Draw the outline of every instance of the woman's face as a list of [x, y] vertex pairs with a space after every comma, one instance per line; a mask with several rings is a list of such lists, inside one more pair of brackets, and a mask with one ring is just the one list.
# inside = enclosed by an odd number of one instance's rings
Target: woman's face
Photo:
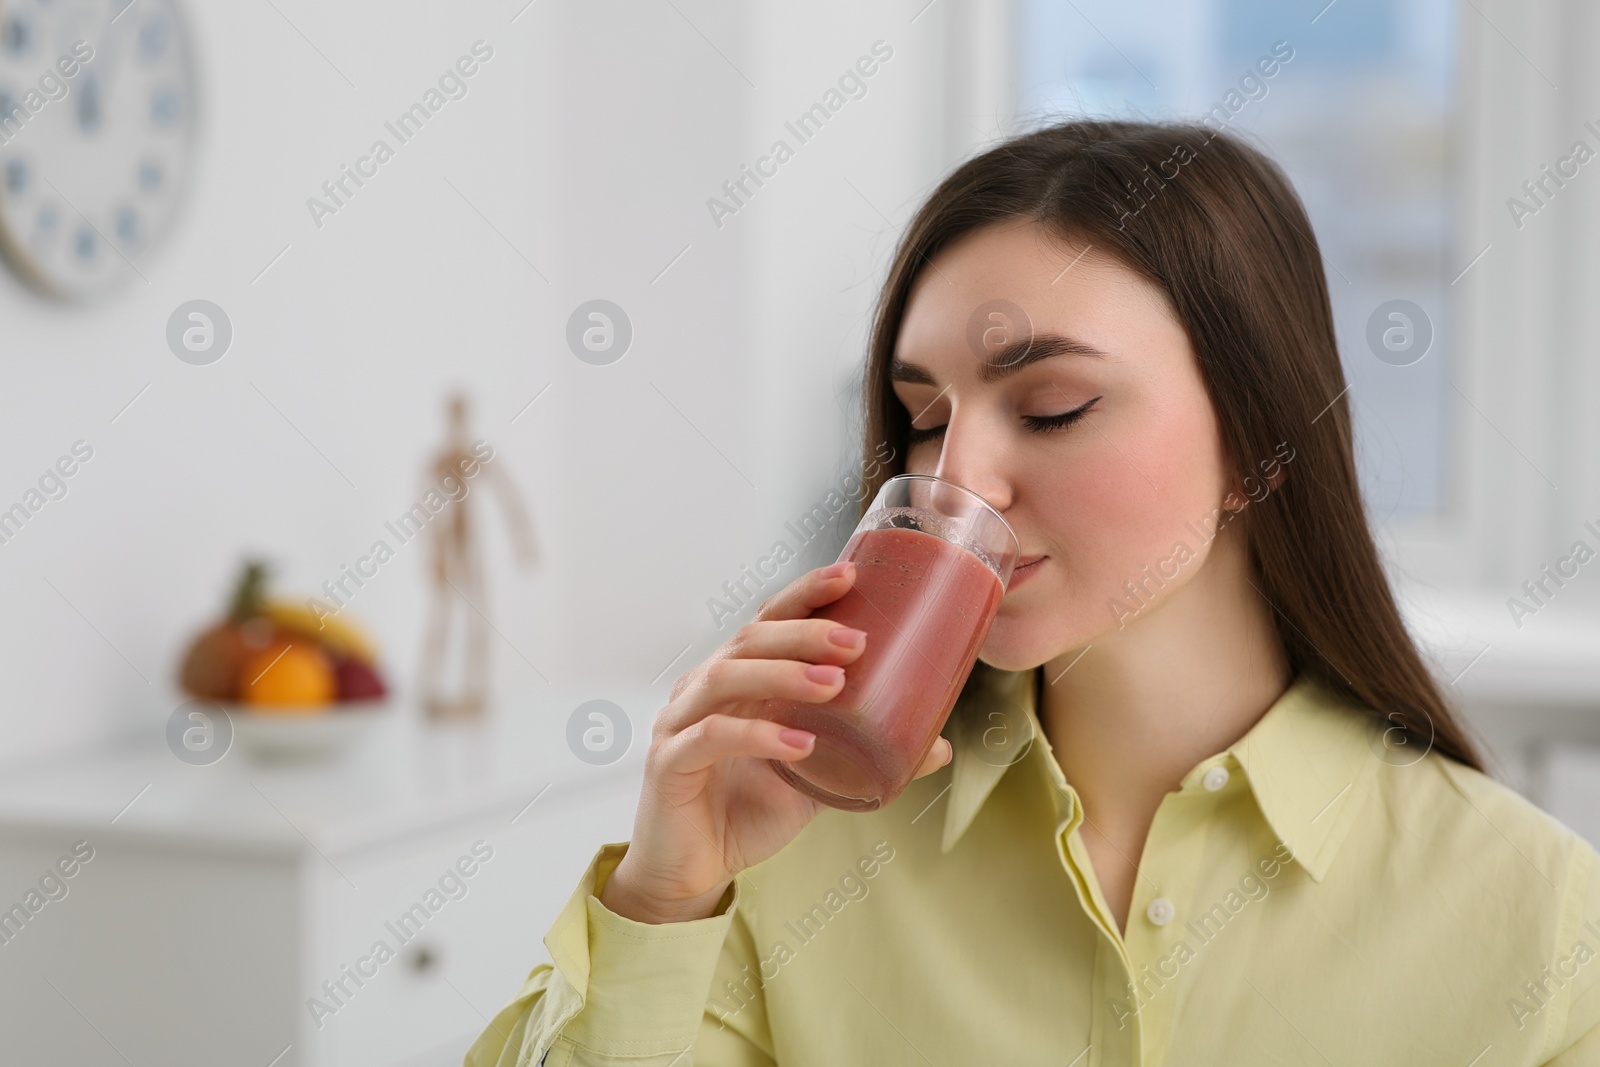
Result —
[[[1014, 574], [981, 655], [984, 662], [1003, 669], [1027, 669], [1131, 628], [1180, 592], [1206, 563], [1224, 499], [1236, 483], [1226, 461], [1214, 411], [1188, 339], [1162, 290], [1101, 252], [1055, 239], [1031, 221], [1005, 221], [970, 233], [938, 254], [914, 283], [897, 341], [891, 387], [913, 420], [906, 472], [937, 474], [977, 491], [1008, 520], [1021, 542], [1020, 564], [1043, 556], [1043, 561]], [[986, 362], [1011, 369], [979, 376]], [[1074, 412], [1065, 426], [1041, 421]]]

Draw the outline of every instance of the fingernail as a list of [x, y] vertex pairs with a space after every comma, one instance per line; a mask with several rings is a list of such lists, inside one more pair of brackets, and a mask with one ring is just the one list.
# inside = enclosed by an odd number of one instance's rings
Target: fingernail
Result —
[[842, 647], [852, 649], [861, 647], [866, 637], [866, 632], [848, 627], [841, 626], [833, 628], [828, 635], [830, 642]]
[[848, 561], [840, 561], [822, 569], [820, 573], [822, 577], [829, 578], [840, 576], [846, 573], [849, 563]]
[[779, 733], [780, 740], [789, 747], [802, 748], [809, 747], [814, 740], [814, 735], [806, 731], [792, 728], [786, 728]]
[[830, 685], [837, 683], [844, 675], [843, 668], [835, 665], [813, 664], [806, 667], [805, 674], [808, 679], [818, 683]]

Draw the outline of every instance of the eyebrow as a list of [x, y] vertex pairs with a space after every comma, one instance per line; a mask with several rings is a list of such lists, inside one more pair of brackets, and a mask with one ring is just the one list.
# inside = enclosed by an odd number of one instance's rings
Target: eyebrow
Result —
[[[1044, 333], [1000, 347], [987, 361], [979, 365], [979, 380], [986, 384], [1008, 377], [1037, 362], [1060, 355], [1081, 355], [1106, 359], [1107, 353], [1089, 344], [1067, 336], [1050, 333]], [[891, 361], [889, 375], [891, 381], [930, 385], [938, 384], [931, 373], [921, 366], [895, 358]]]

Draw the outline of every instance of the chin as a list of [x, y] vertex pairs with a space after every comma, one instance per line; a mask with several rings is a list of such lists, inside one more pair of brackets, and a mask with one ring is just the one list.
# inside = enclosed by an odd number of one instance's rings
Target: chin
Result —
[[1088, 619], [1070, 617], [1050, 625], [1048, 621], [1018, 617], [999, 614], [993, 623], [978, 657], [982, 662], [996, 669], [1008, 671], [1027, 670], [1049, 662], [1065, 653], [1089, 645], [1107, 630], [1106, 624], [1092, 625]]
[[1041, 640], [1036, 636], [1028, 640], [1028, 635], [1019, 633], [1014, 635], [1003, 632], [998, 620], [991, 630], [977, 658], [993, 668], [1005, 671], [1027, 670], [1047, 662], [1059, 652], [1053, 649], [1058, 642]]
[[1048, 662], [1048, 658], [1028, 661], [1012, 661], [991, 656], [984, 652], [978, 658], [981, 662], [994, 669], [1007, 672], [1014, 671], [1029, 670], [1039, 666], [1044, 662]]

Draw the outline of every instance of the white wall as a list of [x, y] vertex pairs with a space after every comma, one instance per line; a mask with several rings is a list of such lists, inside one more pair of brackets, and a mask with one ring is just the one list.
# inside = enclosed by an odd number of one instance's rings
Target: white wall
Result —
[[[602, 696], [614, 678], [650, 681], [689, 644], [658, 690], [721, 641], [704, 602], [840, 479], [852, 448], [849, 380], [861, 360], [869, 310], [899, 227], [939, 175], [1005, 105], [979, 98], [971, 123], [947, 124], [943, 111], [970, 81], [945, 74], [977, 60], [944, 20], [970, 19], [974, 4], [866, 11], [840, 1], [794, 9], [674, 0], [675, 4], [508, 2], [206, 3], [187, 5], [200, 66], [203, 137], [190, 199], [176, 230], [117, 297], [83, 309], [52, 306], [0, 276], [0, 322], [6, 326], [0, 402], [0, 500], [9, 506], [78, 438], [93, 444], [95, 456], [1, 553], [0, 764], [43, 756], [159, 723], [178, 701], [170, 682], [188, 635], [217, 612], [242, 552], [265, 552], [280, 563], [279, 589], [305, 595], [363, 552], [420, 493], [421, 465], [441, 435], [443, 392], [460, 384], [476, 399], [476, 424], [530, 504], [544, 556], [537, 571], [517, 573], [495, 505], [483, 516], [497, 578], [490, 601], [501, 703], [513, 713], [548, 715], [554, 745], [568, 709], [538, 706], [542, 682], [586, 681]], [[461, 100], [451, 102], [335, 216], [315, 228], [305, 203], [480, 37], [496, 50]], [[895, 55], [741, 212], [716, 229], [704, 203], [881, 38]], [[426, 555], [420, 541], [401, 548], [349, 607], [378, 634], [395, 681], [409, 683], [422, 630]], [[164, 323], [177, 304], [200, 296], [222, 305], [235, 323], [234, 346], [219, 364], [189, 367], [166, 350]], [[636, 329], [627, 357], [607, 368], [584, 365], [564, 348], [567, 313], [594, 296], [622, 304]]]

